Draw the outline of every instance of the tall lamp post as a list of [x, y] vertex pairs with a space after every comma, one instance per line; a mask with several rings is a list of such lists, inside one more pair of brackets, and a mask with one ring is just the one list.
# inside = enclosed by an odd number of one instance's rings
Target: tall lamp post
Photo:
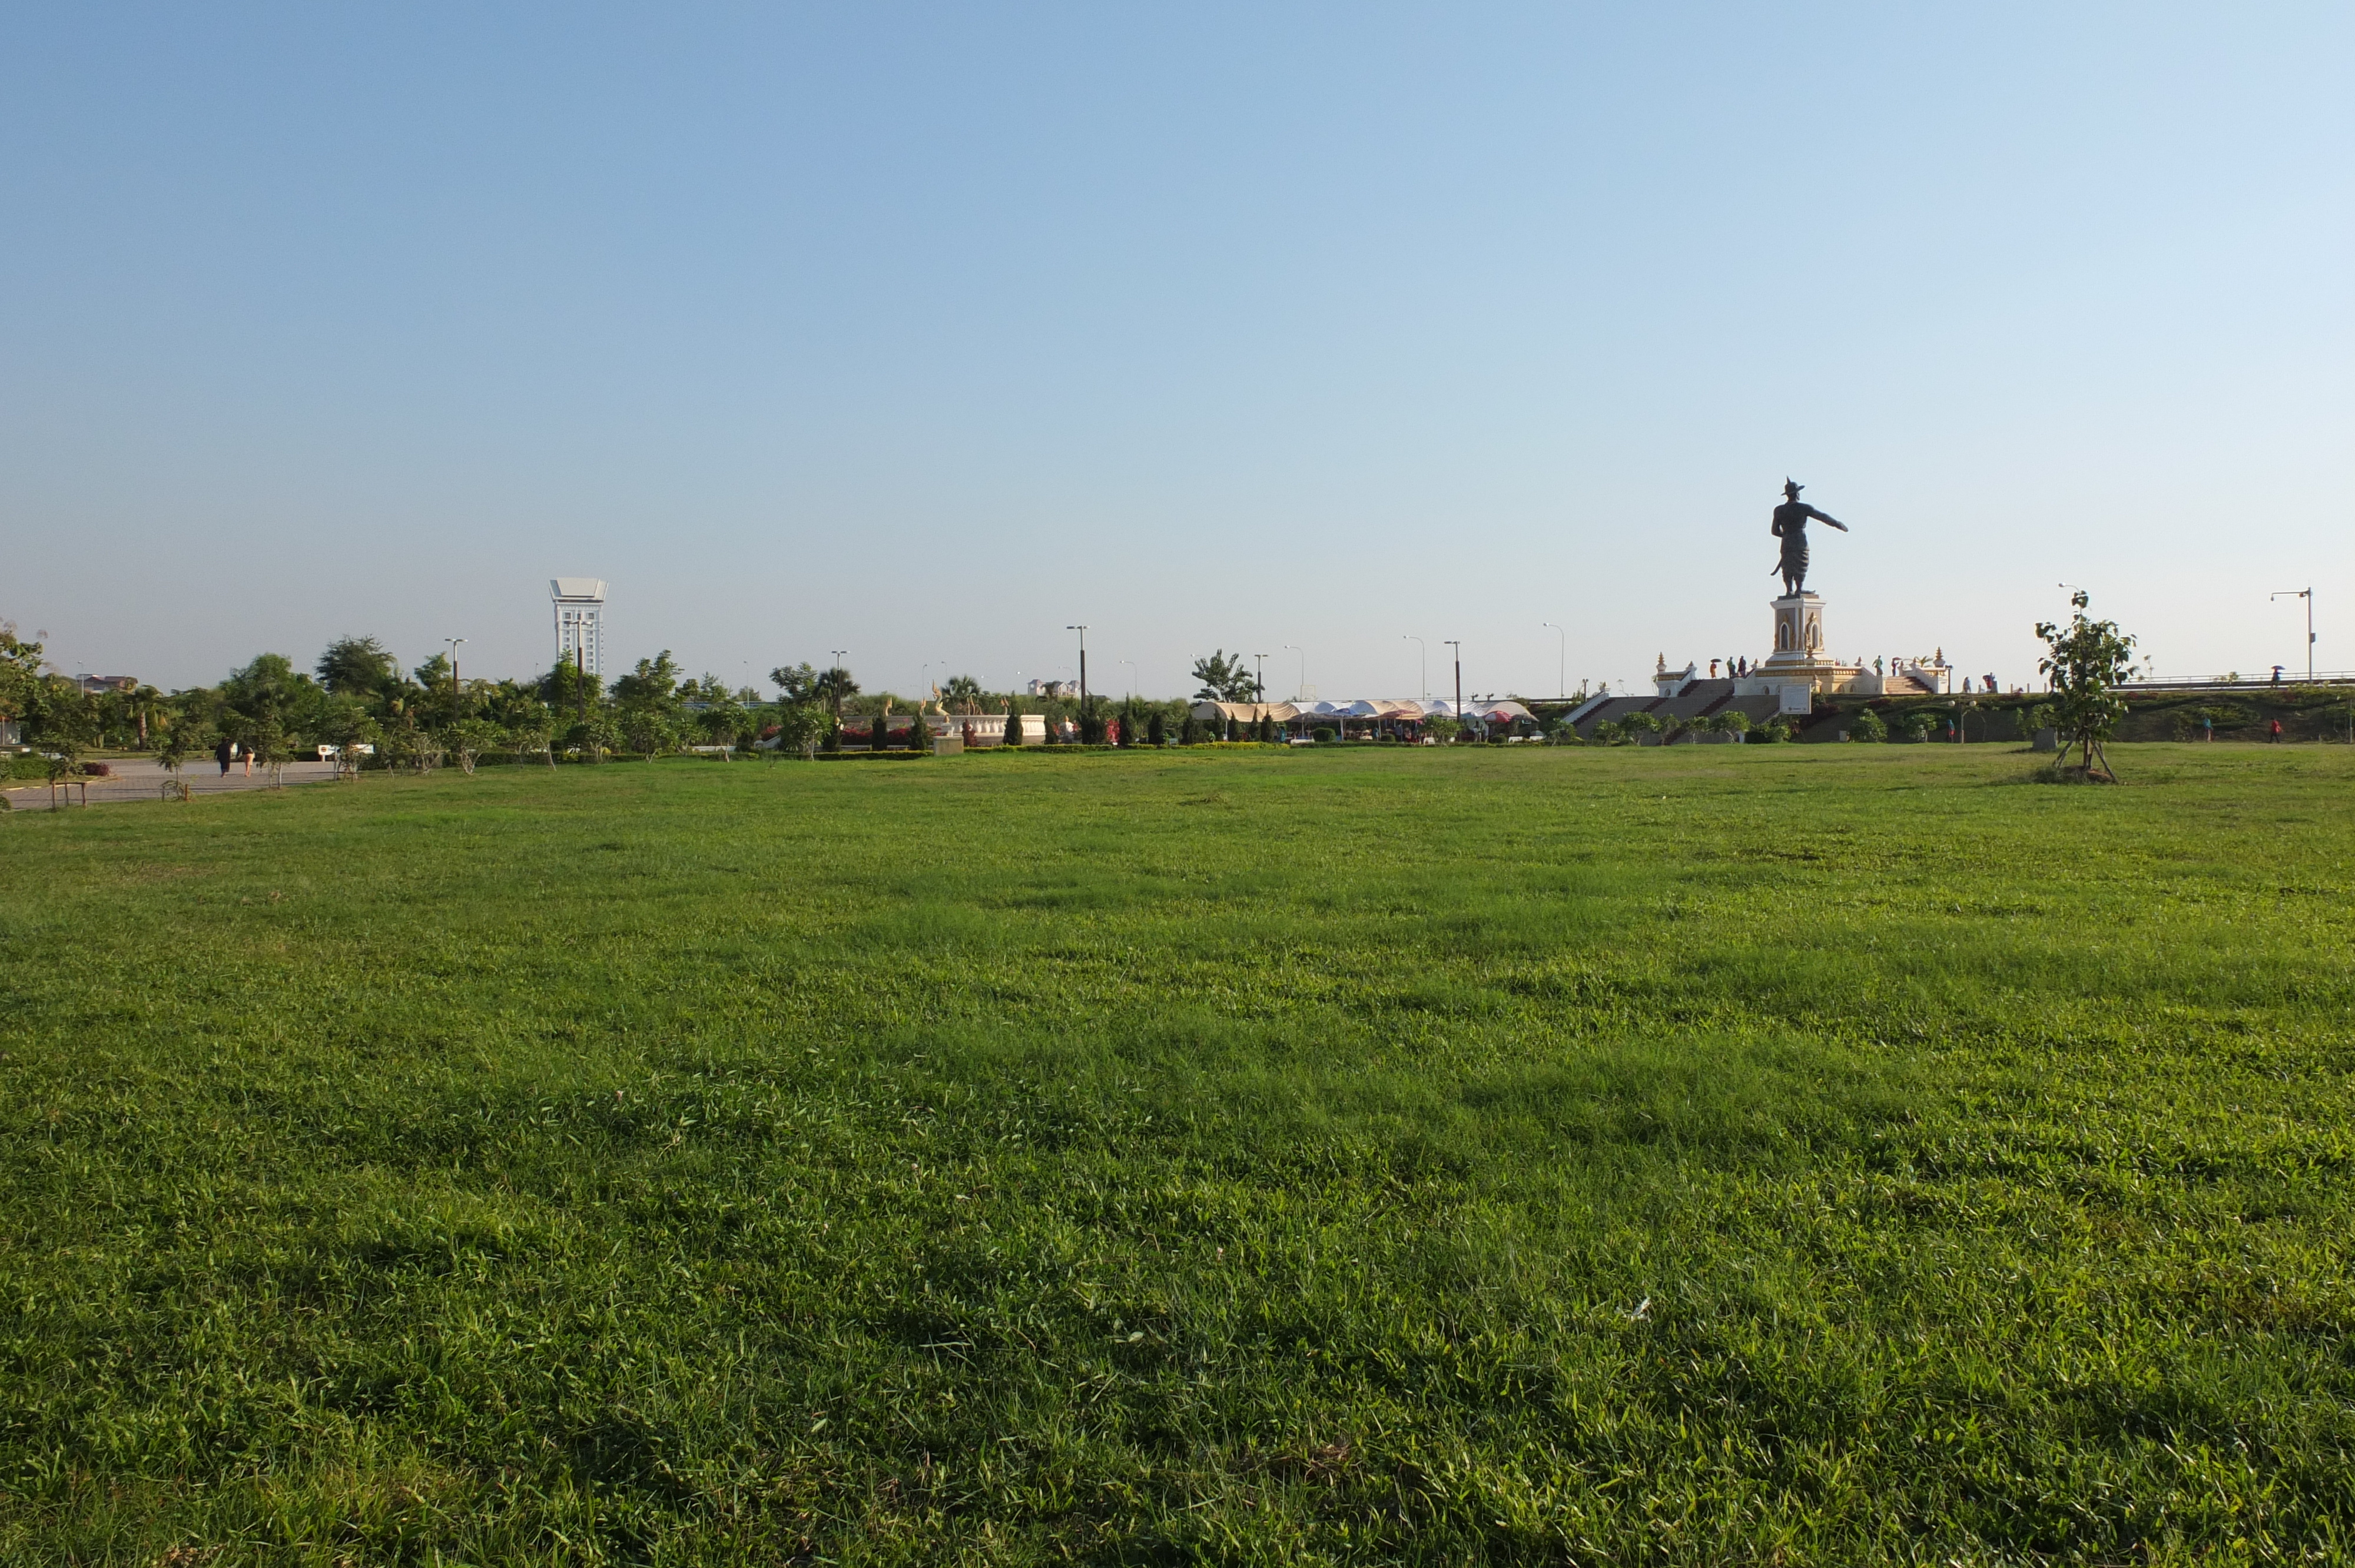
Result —
[[842, 662], [848, 651], [842, 649], [831, 650], [833, 663], [828, 673], [836, 677], [829, 682], [834, 716], [838, 726], [841, 715], [842, 696]]
[[1128, 687], [1129, 696], [1133, 700], [1136, 694], [1136, 667], [1134, 661], [1124, 659], [1116, 662], [1128, 669]]
[[2284, 597], [2296, 597], [2306, 600], [2307, 669], [2307, 678], [2310, 685], [2314, 676], [2314, 649], [2316, 638], [2312, 620], [2312, 588], [2300, 590], [2282, 590], [2269, 596], [2273, 600]]
[[1558, 697], [1566, 697], [1566, 633], [1561, 626], [1555, 623], [1541, 623], [1542, 627], [1558, 630]]
[[1254, 699], [1256, 703], [1264, 704], [1264, 691], [1263, 670], [1264, 661], [1268, 654], [1264, 652], [1255, 652], [1253, 655], [1255, 662]]
[[1079, 632], [1079, 662], [1080, 710], [1082, 731], [1082, 739], [1084, 744], [1086, 726], [1090, 712], [1088, 695], [1085, 641], [1086, 625], [1067, 625], [1067, 629]]
[[1443, 640], [1444, 643], [1455, 650], [1454, 658], [1455, 696], [1454, 716], [1460, 726], [1463, 716], [1463, 702], [1461, 671], [1461, 640]]
[[1420, 680], [1419, 701], [1428, 702], [1427, 648], [1423, 638], [1412, 634], [1402, 634], [1402, 640], [1414, 641], [1418, 643]]
[[459, 657], [457, 650], [467, 639], [462, 637], [443, 640], [450, 646], [453, 684], [453, 713], [459, 713], [463, 706], [463, 692], [459, 677]]
[[1292, 651], [1300, 653], [1298, 680], [1296, 681], [1295, 703], [1301, 702], [1305, 690], [1305, 649], [1297, 645], [1281, 645], [1284, 651]]

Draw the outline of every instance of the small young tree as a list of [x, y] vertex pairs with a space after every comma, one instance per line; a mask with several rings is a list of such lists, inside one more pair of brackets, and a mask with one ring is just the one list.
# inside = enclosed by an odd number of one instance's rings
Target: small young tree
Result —
[[357, 699], [338, 697], [325, 716], [321, 732], [327, 742], [336, 747], [336, 768], [338, 779], [357, 779], [364, 749], [378, 744], [382, 729]]
[[1752, 723], [1747, 713], [1740, 708], [1729, 708], [1717, 715], [1718, 729], [1733, 736], [1737, 742], [1744, 740], [1752, 727]]
[[1463, 726], [1460, 721], [1452, 715], [1435, 713], [1425, 719], [1423, 728], [1426, 736], [1443, 745], [1454, 743], [1462, 733]]
[[1888, 739], [1888, 727], [1877, 711], [1868, 706], [1860, 708], [1851, 716], [1848, 728], [1849, 738], [1853, 742], [1865, 743], [1882, 743]]
[[2037, 668], [2051, 680], [2055, 722], [2064, 751], [2073, 747], [2080, 752], [2079, 770], [2085, 779], [2115, 782], [2103, 747], [2128, 709], [2115, 689], [2133, 678], [2136, 640], [2109, 620], [2094, 621], [2086, 614], [2090, 595], [2080, 589], [2073, 595], [2073, 620], [2065, 626], [2040, 622], [2035, 630], [2049, 651]]
[[779, 751], [791, 749], [807, 759], [814, 758], [818, 745], [827, 736], [829, 718], [823, 709], [810, 703], [792, 703], [778, 708], [775, 716]]
[[1638, 710], [1626, 715], [1618, 722], [1622, 735], [1640, 742], [1640, 736], [1659, 733], [1661, 726], [1657, 715], [1647, 711]]
[[481, 754], [507, 744], [507, 736], [498, 726], [484, 718], [472, 717], [458, 720], [443, 731], [442, 742], [446, 752], [453, 757], [464, 776], [472, 776]]
[[186, 785], [178, 776], [189, 759], [202, 756], [210, 749], [213, 740], [212, 727], [208, 718], [194, 710], [172, 716], [161, 730], [156, 748], [157, 760], [170, 777], [173, 788], [168, 791], [185, 801], [188, 795]]
[[27, 706], [32, 722], [33, 739], [42, 758], [54, 809], [59, 785], [81, 776], [81, 758], [97, 741], [100, 722], [97, 705], [91, 698], [63, 680], [48, 680], [33, 689]]
[[1147, 740], [1150, 746], [1156, 748], [1165, 746], [1167, 739], [1167, 715], [1157, 705], [1151, 713], [1148, 723]]
[[254, 761], [267, 770], [271, 788], [282, 788], [282, 768], [288, 758], [290, 743], [283, 726], [273, 712], [265, 712], [245, 722], [242, 727], [241, 739]]

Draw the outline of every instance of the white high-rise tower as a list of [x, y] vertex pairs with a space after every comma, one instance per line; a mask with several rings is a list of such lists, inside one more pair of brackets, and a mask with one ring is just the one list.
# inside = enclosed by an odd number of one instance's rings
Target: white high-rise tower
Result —
[[569, 654], [581, 672], [602, 677], [602, 613], [607, 588], [603, 580], [581, 577], [558, 577], [550, 580], [556, 638], [556, 657], [560, 661]]

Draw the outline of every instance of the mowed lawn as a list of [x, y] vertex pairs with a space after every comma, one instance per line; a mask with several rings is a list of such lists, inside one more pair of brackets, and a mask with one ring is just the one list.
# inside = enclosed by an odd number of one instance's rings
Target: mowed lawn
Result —
[[911, 763], [521, 767], [0, 821], [0, 1561], [157, 1563], [2335, 1562], [2355, 1552], [2355, 1057], [2350, 938], [2355, 748], [2125, 747], [2126, 788], [2038, 786], [2010, 749], [1891, 746], [973, 757]]

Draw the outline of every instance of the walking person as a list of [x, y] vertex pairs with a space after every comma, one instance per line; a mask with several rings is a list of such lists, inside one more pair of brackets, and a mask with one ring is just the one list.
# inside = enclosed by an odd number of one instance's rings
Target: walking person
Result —
[[2278, 744], [2282, 738], [2283, 727], [2280, 720], [2276, 717], [2271, 720], [2269, 724], [2269, 743]]
[[2202, 742], [2212, 743], [2213, 734], [2213, 726], [2212, 715], [2202, 715], [2200, 722], [2202, 734]]
[[214, 752], [222, 777], [227, 777], [237, 751], [233, 742], [225, 736], [217, 743]]

